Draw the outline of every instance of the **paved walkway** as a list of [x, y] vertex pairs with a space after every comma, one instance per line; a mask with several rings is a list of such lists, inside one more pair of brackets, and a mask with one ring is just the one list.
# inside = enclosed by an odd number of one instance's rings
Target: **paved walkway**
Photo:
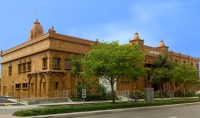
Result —
[[[157, 107], [163, 107], [161, 106], [153, 106], [151, 107], [144, 107], [136, 108], [120, 109], [111, 110], [95, 111], [84, 112], [68, 113], [61, 114], [47, 115], [40, 116], [26, 117], [23, 118], [41, 118], [43, 117], [44, 118], [50, 117], [52, 118], [67, 117], [77, 116], [86, 115], [92, 115], [105, 113], [122, 112], [129, 110], [143, 109], [147, 109]], [[49, 103], [36, 105], [16, 106], [5, 106], [0, 108], [1, 109], [5, 109], [22, 108], [28, 108], [32, 107], [35, 108], [49, 106], [66, 105], [72, 105], [79, 104], [83, 104], [83, 102], [63, 102], [61, 103]], [[84, 102], [86, 104], [103, 103], [108, 102], [113, 102], [110, 100], [106, 101], [98, 101]], [[0, 115], [0, 118], [18, 118], [20, 117], [14, 116], [11, 115], [13, 114], [9, 114], [5, 115]], [[164, 99], [164, 100], [168, 100], [172, 98], [165, 98]], [[117, 102], [121, 102], [123, 101], [117, 100], [115, 101]], [[196, 104], [198, 103], [186, 103], [189, 104]], [[145, 101], [142, 99], [138, 100], [141, 101]], [[173, 98], [174, 99], [181, 99], [179, 98]], [[154, 99], [157, 100], [162, 100], [158, 98], [159, 99]], [[199, 98], [197, 97], [191, 97], [194, 98]], [[168, 106], [172, 106], [170, 105], [165, 105]], [[181, 105], [183, 104], [178, 104]], [[200, 104], [199, 102], [198, 105], [199, 104]], [[183, 105], [185, 105], [184, 103]]]

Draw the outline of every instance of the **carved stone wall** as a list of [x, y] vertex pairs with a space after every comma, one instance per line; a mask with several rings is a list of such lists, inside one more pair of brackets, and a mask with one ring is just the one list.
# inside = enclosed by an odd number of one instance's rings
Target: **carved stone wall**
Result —
[[48, 49], [50, 45], [50, 41], [48, 40], [45, 40], [38, 42], [34, 44], [28, 46], [14, 51], [5, 55], [3, 55], [2, 59], [2, 63], [3, 63], [17, 59], [21, 58], [37, 53], [42, 51]]

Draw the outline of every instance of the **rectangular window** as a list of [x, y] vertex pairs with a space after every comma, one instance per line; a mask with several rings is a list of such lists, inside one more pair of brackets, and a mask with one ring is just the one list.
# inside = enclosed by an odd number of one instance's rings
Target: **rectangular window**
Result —
[[23, 89], [27, 89], [27, 83], [23, 83], [22, 85]]
[[59, 82], [55, 82], [55, 89], [58, 89]]
[[27, 71], [30, 72], [31, 70], [31, 62], [27, 62]]
[[47, 68], [47, 58], [42, 58], [42, 62], [43, 60], [42, 65], [43, 67], [41, 68]]
[[54, 67], [58, 67], [57, 68], [60, 66], [60, 59], [58, 58], [54, 58]]
[[21, 73], [21, 68], [22, 64], [18, 64], [18, 73]]
[[20, 85], [22, 84], [15, 84], [15, 89], [20, 89], [22, 87]]
[[9, 68], [8, 72], [9, 70], [8, 74], [11, 75], [12, 73], [12, 66], [9, 66], [8, 70]]
[[66, 69], [69, 69], [70, 67], [70, 60], [68, 59], [66, 59]]
[[23, 65], [23, 72], [26, 72], [26, 63], [21, 64]]

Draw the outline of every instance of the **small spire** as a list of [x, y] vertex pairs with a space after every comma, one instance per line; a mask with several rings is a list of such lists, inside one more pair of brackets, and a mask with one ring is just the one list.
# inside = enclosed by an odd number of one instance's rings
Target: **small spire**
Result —
[[40, 23], [37, 18], [35, 22], [33, 23], [35, 24], [40, 24]]
[[49, 28], [48, 32], [55, 33], [57, 32], [54, 30], [54, 26], [51, 27], [53, 28]]
[[159, 46], [160, 47], [164, 47], [165, 45], [163, 40], [161, 39]]
[[3, 50], [0, 51], [0, 56], [2, 56]]
[[134, 34], [134, 36], [133, 40], [139, 40], [140, 38], [137, 32]]

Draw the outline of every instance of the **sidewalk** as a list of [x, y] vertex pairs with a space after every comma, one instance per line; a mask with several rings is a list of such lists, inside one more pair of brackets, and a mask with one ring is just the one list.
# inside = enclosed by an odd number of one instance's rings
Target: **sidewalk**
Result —
[[[129, 111], [144, 109], [157, 108], [163, 107], [176, 106], [192, 104], [200, 104], [200, 102], [196, 103], [187, 103], [183, 104], [169, 105], [157, 106], [145, 107], [129, 108], [109, 110], [103, 110], [95, 111], [83, 112], [67, 113], [60, 114], [44, 115], [40, 116], [24, 117], [22, 118], [43, 118], [47, 117], [56, 118], [63, 117], [61, 118], [66, 117], [76, 117], [81, 116], [92, 115], [108, 113], [122, 112]], [[29, 107], [35, 108], [49, 106], [67, 105], [69, 105], [84, 104], [82, 103], [84, 102], [64, 102], [60, 103], [49, 103], [36, 105], [20, 106], [8, 106], [4, 108], [1, 109], [23, 108]], [[85, 102], [85, 104], [93, 104], [98, 103], [113, 102], [110, 100], [106, 101], [95, 101]], [[8, 114], [6, 115], [0, 115], [0, 118], [20, 118], [22, 117], [12, 116], [12, 114]], [[124, 101], [116, 100], [116, 102], [126, 102]], [[172, 99], [170, 98], [164, 98], [164, 100], [167, 100]], [[161, 98], [155, 98], [155, 100], [161, 100]], [[144, 99], [139, 99], [139, 101], [144, 101]], [[179, 98], [172, 98], [174, 99], [181, 99]], [[199, 98], [197, 97], [191, 97], [194, 98]]]

